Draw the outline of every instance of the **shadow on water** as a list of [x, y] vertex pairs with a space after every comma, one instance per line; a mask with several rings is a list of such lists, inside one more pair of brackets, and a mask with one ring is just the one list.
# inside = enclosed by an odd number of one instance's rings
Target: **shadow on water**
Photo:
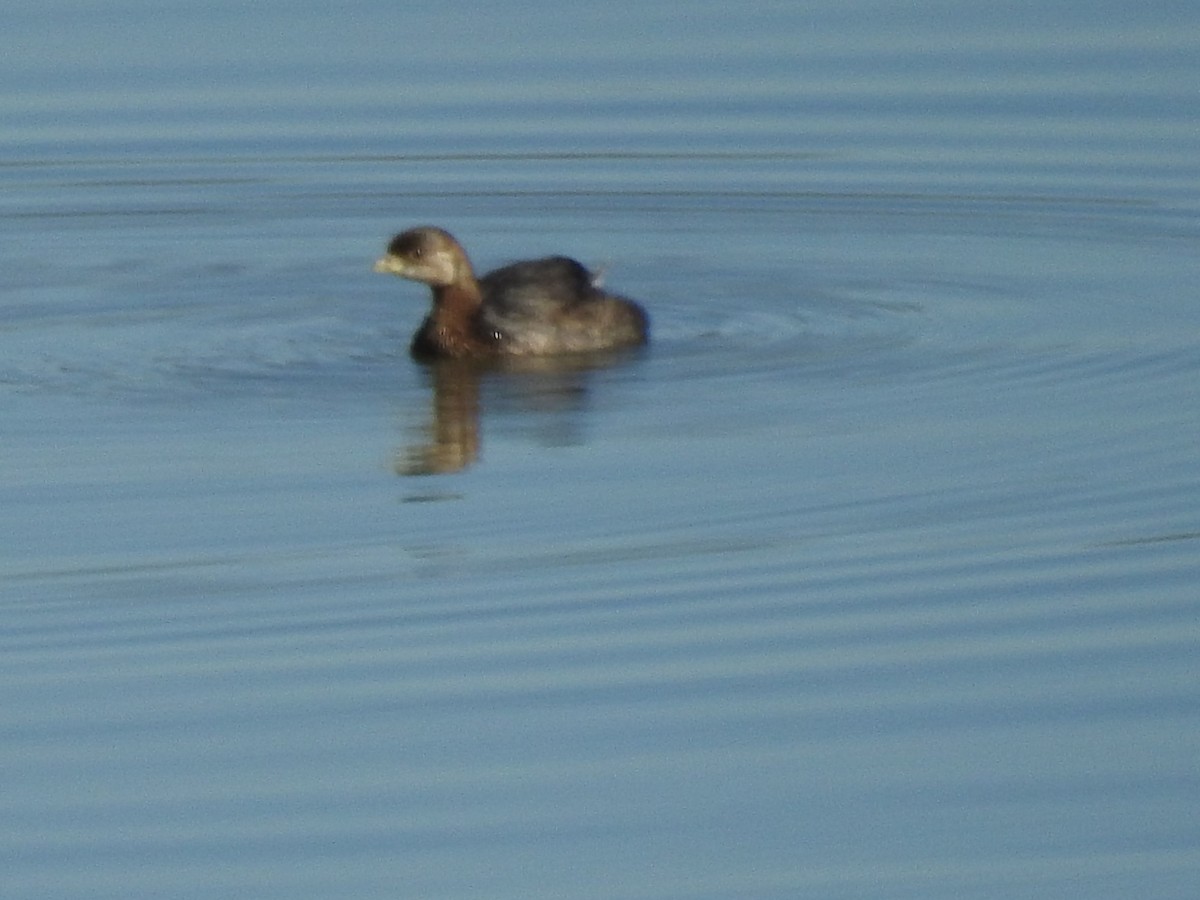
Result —
[[[572, 419], [586, 408], [592, 389], [592, 377], [599, 370], [631, 362], [645, 351], [639, 350], [536, 358], [515, 358], [489, 361], [439, 360], [424, 364], [424, 375], [430, 394], [429, 414], [416, 436], [396, 452], [393, 469], [400, 476], [447, 474], [463, 471], [478, 461], [482, 446], [481, 413], [512, 408], [524, 413], [552, 413], [557, 427], [572, 431]], [[555, 443], [573, 443], [569, 435], [558, 434]], [[485, 385], [498, 390], [485, 391]]]

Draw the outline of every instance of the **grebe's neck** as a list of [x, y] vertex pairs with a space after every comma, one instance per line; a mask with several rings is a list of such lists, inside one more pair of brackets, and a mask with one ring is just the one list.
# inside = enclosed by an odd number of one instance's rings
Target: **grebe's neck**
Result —
[[475, 320], [482, 301], [482, 293], [479, 285], [472, 274], [451, 284], [433, 287], [433, 305], [430, 317], [430, 336], [444, 354], [452, 356], [472, 355], [480, 350], [480, 341], [475, 329]]

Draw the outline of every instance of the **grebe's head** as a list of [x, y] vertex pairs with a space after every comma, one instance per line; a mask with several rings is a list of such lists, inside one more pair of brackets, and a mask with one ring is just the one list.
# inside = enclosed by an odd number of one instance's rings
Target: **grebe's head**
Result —
[[374, 272], [389, 273], [437, 287], [444, 287], [473, 276], [465, 253], [454, 237], [442, 229], [431, 227], [420, 227], [405, 231], [392, 239], [385, 254], [374, 265]]

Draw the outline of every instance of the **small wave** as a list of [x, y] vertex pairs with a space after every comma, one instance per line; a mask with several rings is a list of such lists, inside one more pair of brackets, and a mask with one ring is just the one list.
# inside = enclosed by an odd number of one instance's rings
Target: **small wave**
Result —
[[391, 361], [403, 355], [407, 339], [396, 331], [373, 323], [359, 324], [333, 315], [311, 315], [292, 319], [245, 321], [181, 317], [116, 316], [105, 319], [29, 324], [8, 331], [0, 340], [6, 347], [0, 370], [0, 382], [15, 390], [56, 391], [87, 395], [124, 395], [135, 396], [281, 388], [299, 376], [335, 381], [355, 370]]

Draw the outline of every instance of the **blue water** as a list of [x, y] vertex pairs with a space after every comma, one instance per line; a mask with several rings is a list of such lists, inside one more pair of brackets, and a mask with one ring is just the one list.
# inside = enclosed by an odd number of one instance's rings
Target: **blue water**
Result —
[[[754, 898], [1191, 898], [1200, 879], [1200, 412], [1200, 15], [1190, 3], [635, 3], [183, 4], [53, 2], [8, 4], [0, 99], [0, 585], [0, 894], [6, 898], [273, 897]], [[372, 274], [370, 265], [395, 230], [428, 221], [454, 230], [482, 269], [525, 255], [572, 253], [652, 311], [655, 338], [648, 352], [610, 364], [453, 377], [415, 365], [405, 348], [428, 303], [420, 286]]]

